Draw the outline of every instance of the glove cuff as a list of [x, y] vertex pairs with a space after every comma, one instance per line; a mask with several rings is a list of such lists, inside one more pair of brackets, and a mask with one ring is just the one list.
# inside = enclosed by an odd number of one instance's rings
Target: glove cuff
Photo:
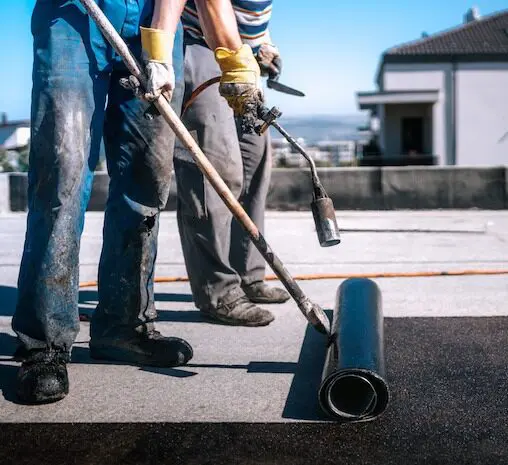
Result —
[[260, 69], [255, 57], [250, 46], [244, 43], [239, 49], [235, 51], [224, 47], [219, 47], [214, 51], [215, 58], [222, 72], [222, 77], [221, 82], [226, 83], [242, 83], [258, 85], [260, 73]]
[[160, 63], [171, 64], [172, 62], [172, 56], [174, 35], [163, 30], [150, 28], [140, 27], [142, 48], [147, 60]]

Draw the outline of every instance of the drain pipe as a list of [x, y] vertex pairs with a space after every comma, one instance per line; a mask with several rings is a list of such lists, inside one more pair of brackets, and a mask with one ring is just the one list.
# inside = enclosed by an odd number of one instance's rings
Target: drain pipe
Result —
[[451, 76], [451, 116], [451, 155], [450, 157], [451, 165], [455, 166], [457, 162], [456, 155], [456, 141], [457, 137], [456, 120], [457, 101], [456, 80], [457, 63], [455, 55], [454, 57], [453, 55], [451, 65], [452, 65]]

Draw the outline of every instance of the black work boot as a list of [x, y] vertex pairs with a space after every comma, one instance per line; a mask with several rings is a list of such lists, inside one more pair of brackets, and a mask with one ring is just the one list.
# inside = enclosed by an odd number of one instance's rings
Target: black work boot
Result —
[[91, 358], [99, 360], [118, 361], [141, 365], [161, 367], [174, 367], [186, 364], [193, 356], [193, 350], [189, 343], [182, 339], [175, 337], [165, 337], [153, 328], [139, 333], [135, 331], [123, 334], [91, 339], [89, 344]]
[[229, 298], [219, 299], [218, 303], [216, 307], [208, 306], [200, 309], [201, 314], [206, 318], [230, 325], [252, 327], [265, 326], [271, 323], [274, 319], [273, 314], [269, 311], [254, 305], [243, 293], [233, 299]]
[[69, 393], [69, 384], [66, 364], [70, 361], [70, 357], [68, 353], [62, 350], [48, 349], [41, 350], [33, 350], [25, 352], [23, 357], [24, 359], [17, 376], [17, 395], [20, 401], [27, 404], [39, 404], [55, 402], [64, 398]]
[[242, 285], [242, 288], [247, 296], [251, 302], [256, 303], [283, 303], [287, 301], [290, 297], [289, 293], [281, 288], [271, 287], [266, 284], [262, 281], [258, 281], [260, 282], [255, 282], [248, 285]]
[[12, 357], [12, 360], [18, 362], [22, 362], [29, 356], [30, 352], [24, 345], [20, 344], [16, 349]]

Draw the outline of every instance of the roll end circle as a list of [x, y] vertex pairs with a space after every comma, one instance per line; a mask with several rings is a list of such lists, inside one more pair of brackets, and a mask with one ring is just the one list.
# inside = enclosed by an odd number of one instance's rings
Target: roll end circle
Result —
[[375, 388], [369, 380], [364, 376], [357, 374], [345, 374], [331, 380], [326, 389], [326, 399], [328, 407], [333, 414], [346, 419], [359, 419], [367, 416], [372, 413], [377, 402], [377, 394]]
[[319, 402], [323, 411], [333, 418], [347, 422], [357, 422], [373, 420], [382, 414], [386, 409], [390, 399], [390, 393], [386, 382], [376, 374], [366, 370], [345, 370], [343, 373], [339, 372], [335, 372], [324, 381], [320, 389], [319, 396]]

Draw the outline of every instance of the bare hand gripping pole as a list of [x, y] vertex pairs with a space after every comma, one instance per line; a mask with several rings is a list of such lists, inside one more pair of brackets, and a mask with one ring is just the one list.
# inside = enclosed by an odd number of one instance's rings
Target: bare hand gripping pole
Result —
[[[324, 311], [316, 304], [310, 301], [284, 266], [268, 245], [256, 226], [250, 218], [209, 161], [173, 110], [165, 97], [161, 96], [153, 103], [157, 109], [183, 144], [191, 153], [196, 163], [228, 208], [248, 233], [252, 241], [295, 301], [305, 317], [314, 328], [324, 334], [329, 335], [330, 323]], [[80, 0], [90, 16], [96, 23], [107, 40], [121, 57], [132, 75], [136, 77], [144, 88], [146, 88], [146, 78], [140, 65], [130, 51], [128, 47], [110, 23], [102, 11], [93, 0]]]

